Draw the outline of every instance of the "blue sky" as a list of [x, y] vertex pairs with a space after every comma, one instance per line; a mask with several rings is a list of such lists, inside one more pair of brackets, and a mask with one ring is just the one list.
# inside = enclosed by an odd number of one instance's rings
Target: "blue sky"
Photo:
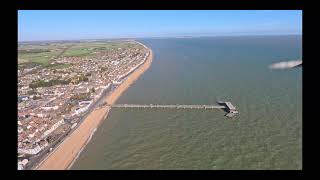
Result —
[[293, 34], [302, 34], [302, 11], [294, 10], [247, 10], [223, 11], [225, 10], [205, 11], [138, 11], [134, 10], [128, 11], [117, 11], [113, 10], [105, 11], [84, 11], [80, 10], [56, 11], [22, 10], [18, 12], [18, 41], [46, 40], [60, 40], [83, 39], [116, 38], [160, 37], [185, 36], [198, 36], [207, 35], [211, 36], [230, 35], [270, 35]]

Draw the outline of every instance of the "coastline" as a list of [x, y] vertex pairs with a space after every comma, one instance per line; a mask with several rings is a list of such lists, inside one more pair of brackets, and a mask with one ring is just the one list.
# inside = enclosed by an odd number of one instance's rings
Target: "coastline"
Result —
[[[110, 110], [110, 106], [106, 106], [101, 108], [95, 109], [89, 114], [74, 132], [67, 137], [55, 150], [48, 155], [35, 169], [38, 170], [64, 170], [70, 168], [74, 162], [91, 138], [96, 129], [97, 129], [103, 120], [107, 117]], [[143, 43], [137, 42], [147, 48], [149, 52], [149, 54], [145, 62], [127, 77], [115, 90], [105, 97], [105, 100], [110, 104], [114, 104], [124, 91], [125, 91], [150, 67], [153, 59], [153, 53], [151, 49], [142, 44]]]

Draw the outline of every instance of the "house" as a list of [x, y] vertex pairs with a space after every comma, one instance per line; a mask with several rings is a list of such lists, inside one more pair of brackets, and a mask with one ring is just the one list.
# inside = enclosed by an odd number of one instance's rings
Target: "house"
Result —
[[74, 90], [74, 93], [78, 94], [82, 94], [87, 93], [90, 91], [88, 87], [85, 87], [82, 86], [78, 87], [78, 88]]
[[42, 134], [41, 139], [45, 138], [45, 137], [51, 133], [61, 125], [64, 124], [64, 119], [61, 120], [57, 122], [53, 125], [49, 128], [51, 129], [49, 129]]

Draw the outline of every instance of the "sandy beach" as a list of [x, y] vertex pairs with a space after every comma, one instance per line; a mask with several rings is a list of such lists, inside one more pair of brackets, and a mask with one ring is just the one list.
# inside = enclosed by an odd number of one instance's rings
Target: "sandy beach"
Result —
[[[69, 168], [77, 157], [79, 153], [84, 147], [88, 142], [92, 134], [99, 125], [107, 116], [109, 112], [110, 108], [108, 107], [104, 107], [93, 110], [74, 132], [65, 139], [46, 159], [41, 162], [39, 166], [34, 169], [41, 170], [64, 170]], [[151, 49], [149, 49], [149, 55], [147, 58], [146, 62], [137, 69], [130, 75], [124, 80], [125, 81], [111, 93], [106, 97], [106, 101], [110, 104], [114, 104], [124, 91], [140, 77], [150, 66], [152, 62], [153, 57], [153, 53]]]

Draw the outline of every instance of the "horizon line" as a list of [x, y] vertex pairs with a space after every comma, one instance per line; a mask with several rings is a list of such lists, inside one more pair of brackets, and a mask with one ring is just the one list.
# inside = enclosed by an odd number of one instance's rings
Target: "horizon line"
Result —
[[89, 38], [71, 39], [60, 39], [52, 40], [54, 39], [40, 40], [18, 40], [18, 43], [27, 42], [45, 42], [50, 41], [54, 42], [65, 41], [77, 41], [96, 40], [111, 40], [124, 39], [128, 40], [145, 39], [157, 38], [157, 39], [176, 38], [191, 38], [210, 37], [231, 37], [250, 36], [302, 36], [302, 33], [293, 33], [291, 34], [254, 34], [236, 35], [185, 35], [167, 36], [155, 36], [137, 37], [119, 37], [101, 38]]

